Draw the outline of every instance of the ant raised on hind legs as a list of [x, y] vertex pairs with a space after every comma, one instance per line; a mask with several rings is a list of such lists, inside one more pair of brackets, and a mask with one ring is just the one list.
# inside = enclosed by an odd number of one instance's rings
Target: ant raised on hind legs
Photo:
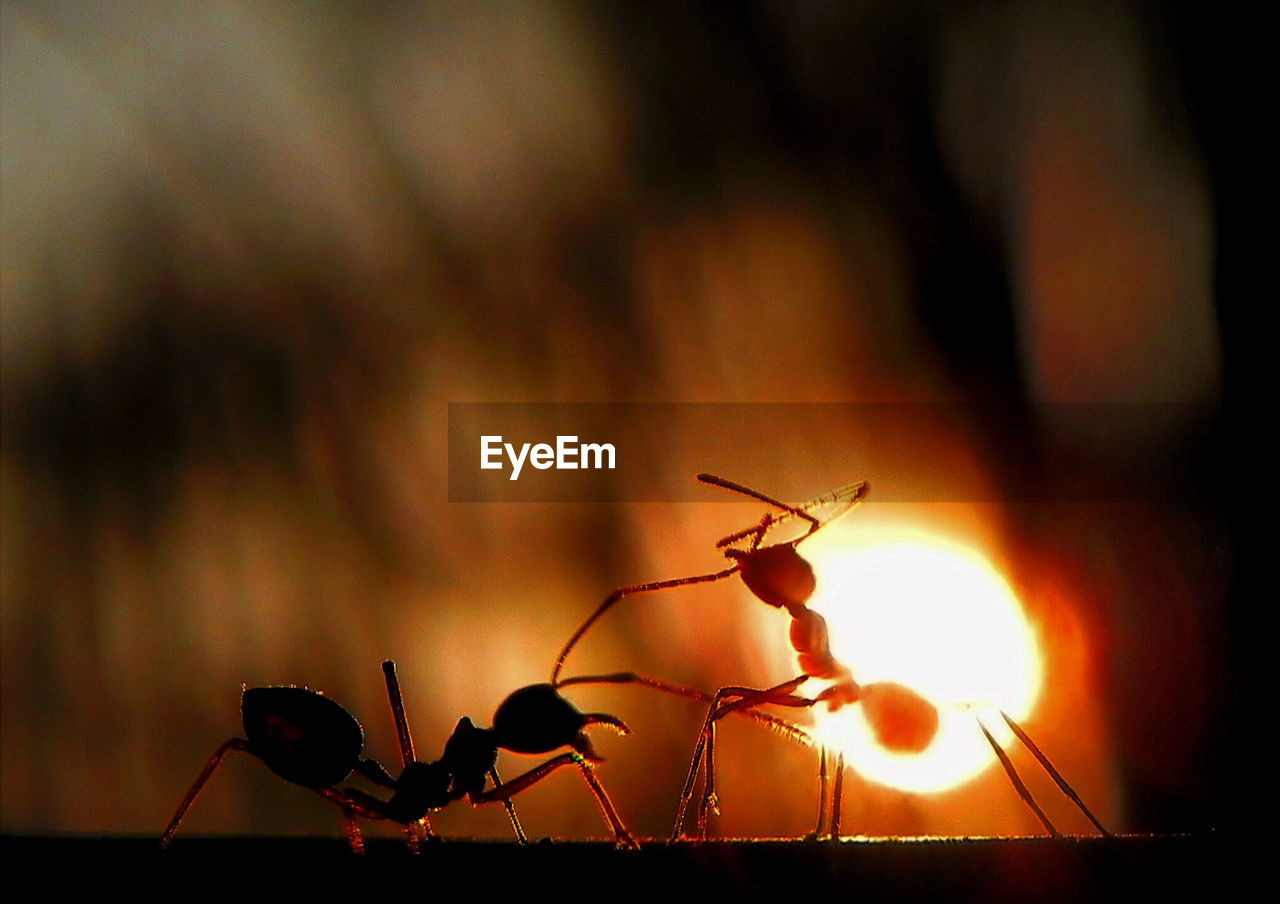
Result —
[[[606, 714], [582, 714], [549, 685], [530, 685], [509, 695], [494, 713], [492, 729], [477, 728], [466, 716], [459, 721], [439, 760], [426, 764], [415, 759], [393, 661], [382, 664], [401, 748], [404, 769], [396, 779], [373, 759], [362, 758], [364, 732], [355, 718], [337, 703], [316, 692], [296, 687], [258, 687], [244, 690], [242, 712], [246, 738], [232, 738], [220, 746], [182, 799], [159, 843], [167, 848], [188, 809], [228, 752], [241, 750], [258, 758], [280, 777], [317, 793], [343, 810], [348, 842], [355, 853], [363, 852], [363, 840], [355, 817], [396, 822], [406, 826], [412, 847], [430, 830], [426, 815], [464, 797], [474, 805], [501, 801], [506, 806], [519, 842], [527, 841], [509, 799], [565, 765], [577, 765], [621, 846], [637, 846], [590, 767], [600, 761], [583, 729], [590, 724], [605, 724], [625, 734], [628, 728], [617, 718]], [[526, 754], [548, 753], [566, 745], [572, 749], [503, 784], [497, 775], [496, 760], [499, 748]], [[354, 772], [393, 793], [386, 801], [355, 788], [335, 788]], [[494, 787], [485, 791], [486, 777], [493, 779]]]
[[[855, 702], [863, 702], [869, 721], [884, 745], [903, 752], [924, 750], [937, 730], [937, 712], [929, 702], [902, 685], [883, 683], [859, 687], [853, 680], [851, 671], [832, 656], [825, 619], [806, 605], [817, 587], [813, 567], [796, 551], [799, 544], [858, 505], [869, 493], [868, 481], [857, 481], [795, 507], [727, 479], [703, 473], [696, 479], [764, 502], [779, 511], [766, 513], [758, 523], [720, 539], [715, 545], [733, 564], [718, 572], [622, 587], [606, 598], [569, 639], [554, 663], [551, 680], [554, 685], [567, 656], [597, 619], [627, 595], [712, 582], [738, 574], [757, 599], [776, 608], [785, 608], [791, 617], [790, 640], [803, 675], [770, 689], [722, 688], [714, 697], [706, 718], [680, 804], [673, 839], [681, 834], [685, 813], [703, 752], [707, 752], [708, 768], [699, 823], [705, 831], [705, 812], [716, 805], [712, 772], [715, 721], [727, 714], [768, 703], [794, 707], [811, 707], [822, 701], [832, 711]], [[806, 532], [788, 541], [762, 545], [774, 527], [796, 518], [808, 523]], [[810, 678], [830, 682], [816, 698], [798, 697], [793, 691]], [[838, 814], [843, 772], [843, 756], [838, 757], [833, 805], [834, 828], [838, 830]], [[821, 794], [817, 835], [823, 830], [826, 781], [826, 751], [820, 758]], [[814, 512], [834, 505], [835, 510], [822, 520]]]
[[[866, 497], [870, 485], [865, 481], [855, 482], [801, 505], [788, 505], [755, 490], [714, 475], [700, 473], [698, 480], [764, 502], [778, 511], [766, 513], [757, 524], [719, 539], [716, 545], [733, 564], [720, 572], [622, 587], [606, 598], [570, 638], [552, 668], [553, 685], [567, 656], [593, 623], [626, 595], [716, 581], [738, 573], [754, 595], [769, 606], [786, 609], [791, 618], [790, 639], [802, 675], [769, 689], [726, 687], [715, 693], [703, 724], [679, 806], [672, 839], [680, 837], [700, 762], [706, 756], [706, 773], [698, 821], [701, 836], [705, 836], [707, 811], [716, 809], [714, 778], [714, 725], [723, 716], [765, 704], [808, 708], [824, 702], [831, 712], [857, 702], [880, 745], [897, 753], [919, 753], [930, 745], [939, 727], [937, 707], [911, 689], [891, 681], [861, 685], [853, 680], [852, 671], [832, 655], [825, 618], [806, 607], [817, 586], [813, 566], [798, 553], [797, 545], [852, 509]], [[1068, 784], [1020, 727], [1004, 713], [1000, 715], [1062, 789], [1103, 834], [1108, 834]], [[1036, 814], [1052, 835], [1057, 833], [1021, 781], [1007, 756], [979, 719], [979, 725], [1018, 794]], [[838, 838], [845, 755], [838, 753], [831, 806], [830, 835]], [[792, 540], [764, 545], [766, 538], [779, 524], [798, 518], [808, 523], [807, 531]], [[821, 748], [819, 812], [814, 837], [823, 835], [827, 781], [827, 751]], [[827, 682], [826, 687], [812, 699], [794, 693], [811, 678]], [[837, 508], [823, 520], [813, 513], [831, 505]]]
[[[671, 838], [679, 838], [701, 758], [706, 757], [704, 789], [698, 816], [699, 836], [705, 838], [707, 810], [715, 810], [714, 753], [715, 722], [727, 714], [766, 703], [792, 707], [810, 707], [824, 701], [830, 712], [857, 702], [880, 746], [904, 755], [923, 752], [933, 740], [940, 721], [935, 705], [904, 685], [888, 682], [859, 685], [848, 668], [836, 660], [830, 649], [826, 620], [806, 606], [816, 586], [811, 566], [794, 550], [797, 543], [831, 520], [819, 523], [809, 513], [818, 506], [841, 499], [842, 490], [797, 507], [784, 506], [759, 493], [726, 480], [702, 474], [701, 479], [782, 507], [783, 515], [766, 516], [759, 524], [721, 539], [717, 544], [729, 558], [742, 563], [744, 582], [764, 603], [787, 609], [792, 618], [790, 640], [803, 674], [771, 689], [722, 688], [711, 703], [691, 763]], [[1065, 794], [1103, 835], [1110, 834], [1025, 731], [1005, 712], [998, 713]], [[974, 719], [1016, 792], [1052, 836], [1058, 832], [1025, 786], [1008, 756], [980, 718]], [[761, 547], [765, 534], [779, 521], [795, 513], [811, 521], [810, 530], [797, 540]], [[830, 816], [830, 837], [838, 838], [844, 767], [844, 753], [838, 753]], [[821, 748], [819, 816], [814, 836], [822, 835], [826, 784], [826, 750]], [[829, 685], [814, 698], [796, 696], [795, 691], [811, 677], [828, 681]], [[750, 540], [747, 550], [735, 545]]]

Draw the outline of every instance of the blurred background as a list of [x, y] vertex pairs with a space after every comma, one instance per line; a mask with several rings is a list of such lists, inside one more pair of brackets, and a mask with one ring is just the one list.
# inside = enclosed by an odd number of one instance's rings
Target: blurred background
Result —
[[[433, 759], [461, 715], [484, 725], [508, 691], [544, 679], [571, 630], [616, 586], [719, 569], [713, 540], [761, 515], [708, 488], [701, 503], [448, 503], [448, 402], [960, 402], [981, 413], [908, 438], [871, 431], [857, 418], [747, 423], [753, 442], [721, 442], [694, 419], [674, 419], [655, 430], [651, 494], [689, 499], [691, 475], [710, 470], [795, 501], [868, 477], [870, 524], [922, 525], [984, 551], [1019, 592], [1045, 654], [1043, 700], [1027, 726], [1113, 830], [1200, 831], [1234, 824], [1239, 600], [1231, 469], [1231, 341], [1241, 292], [1224, 246], [1230, 134], [1217, 105], [1217, 25], [1199, 6], [1130, 2], [763, 2], [708, 9], [687, 4], [3, 3], [0, 25], [0, 416], [1, 829], [5, 832], [159, 833], [204, 759], [239, 727], [241, 685], [304, 684], [327, 692], [362, 719], [371, 755], [394, 764], [397, 749], [378, 663], [396, 658], [420, 757]], [[568, 673], [632, 669], [702, 687], [775, 684], [794, 674], [782, 622], [734, 581], [623, 604], [574, 651]], [[697, 705], [636, 689], [580, 689], [574, 702], [625, 718], [634, 734], [600, 738], [601, 779], [634, 832], [666, 837], [702, 713]], [[748, 723], [724, 726], [720, 833], [781, 836], [811, 829], [816, 807], [814, 755]], [[894, 834], [1040, 831], [996, 769], [952, 792], [910, 795], [849, 775], [845, 831]], [[230, 759], [190, 815], [185, 832], [339, 834], [338, 813], [247, 758]], [[600, 836], [608, 832], [580, 781], [564, 773], [517, 799], [531, 835]], [[502, 809], [453, 806], [434, 821], [444, 834], [509, 837]], [[1087, 830], [1041, 775], [1027, 778], [1064, 830]], [[504, 758], [510, 776], [536, 761]], [[1058, 502], [1022, 489], [1056, 486]]]

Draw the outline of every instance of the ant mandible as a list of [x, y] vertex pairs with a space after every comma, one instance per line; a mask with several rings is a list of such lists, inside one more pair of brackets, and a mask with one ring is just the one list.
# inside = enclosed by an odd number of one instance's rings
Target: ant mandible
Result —
[[[363, 757], [363, 731], [357, 720], [336, 702], [314, 691], [296, 687], [254, 687], [243, 691], [242, 714], [246, 738], [230, 738], [217, 749], [179, 804], [159, 843], [167, 848], [186, 813], [227, 753], [240, 750], [256, 757], [281, 778], [315, 792], [343, 810], [348, 842], [353, 852], [363, 853], [363, 840], [355, 817], [403, 824], [415, 849], [422, 835], [431, 836], [427, 814], [465, 797], [473, 806], [501, 801], [506, 807], [519, 843], [527, 841], [510, 799], [563, 766], [577, 765], [621, 846], [637, 847], [590, 767], [601, 762], [583, 729], [590, 724], [605, 724], [624, 734], [628, 729], [617, 717], [599, 713], [583, 714], [548, 684], [531, 685], [513, 692], [498, 706], [489, 729], [477, 728], [467, 716], [459, 721], [439, 760], [427, 764], [416, 759], [393, 661], [382, 666], [401, 748], [403, 771], [394, 779], [377, 761]], [[498, 749], [528, 754], [548, 753], [566, 745], [572, 749], [503, 784], [496, 773]], [[385, 801], [356, 788], [335, 788], [354, 772], [394, 793]], [[485, 791], [486, 778], [491, 778], [495, 787]]]

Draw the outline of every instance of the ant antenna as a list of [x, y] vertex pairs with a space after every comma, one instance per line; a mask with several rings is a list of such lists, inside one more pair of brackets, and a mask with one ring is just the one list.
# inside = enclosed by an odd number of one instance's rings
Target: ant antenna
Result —
[[[765, 534], [775, 525], [799, 516], [810, 522], [809, 530], [794, 542], [798, 543], [823, 527], [842, 517], [863, 501], [870, 491], [869, 480], [855, 481], [807, 502], [794, 506], [786, 505], [749, 488], [710, 474], [701, 474], [697, 476], [701, 482], [738, 492], [776, 506], [783, 510], [782, 514], [768, 514], [760, 523], [727, 536], [716, 542], [716, 549], [722, 549], [752, 536], [757, 547]], [[839, 504], [843, 507], [828, 518], [820, 520], [808, 513], [820, 507]]]
[[[552, 685], [557, 689], [576, 684], [637, 684], [687, 699], [709, 704], [717, 702], [717, 695], [697, 689], [633, 672], [616, 672], [596, 675], [576, 676], [559, 680]], [[717, 708], [722, 714], [735, 713], [772, 728], [780, 734], [804, 746], [813, 747], [816, 743], [811, 735], [800, 726], [765, 712], [745, 706]]]
[[821, 526], [820, 522], [801, 508], [792, 506], [774, 499], [764, 494], [724, 478], [706, 473], [697, 474], [698, 481], [742, 494], [778, 508], [792, 515], [804, 518], [810, 522], [810, 534]]

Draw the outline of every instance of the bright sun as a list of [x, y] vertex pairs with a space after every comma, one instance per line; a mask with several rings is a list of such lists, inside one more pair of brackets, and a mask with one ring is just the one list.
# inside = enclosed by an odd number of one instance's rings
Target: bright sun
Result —
[[864, 540], [837, 523], [804, 543], [803, 553], [814, 565], [819, 584], [810, 606], [828, 620], [833, 654], [852, 669], [858, 683], [893, 681], [910, 687], [939, 708], [939, 728], [933, 741], [921, 754], [892, 753], [877, 744], [859, 706], [850, 706], [833, 715], [818, 707], [818, 733], [827, 743], [842, 748], [851, 766], [871, 781], [913, 792], [941, 791], [966, 781], [997, 762], [975, 721], [976, 714], [1003, 746], [1013, 739], [997, 710], [1019, 721], [1029, 715], [1041, 687], [1042, 665], [1036, 639], [1010, 586], [985, 558], [973, 550], [924, 532], [901, 533], [896, 539]]

